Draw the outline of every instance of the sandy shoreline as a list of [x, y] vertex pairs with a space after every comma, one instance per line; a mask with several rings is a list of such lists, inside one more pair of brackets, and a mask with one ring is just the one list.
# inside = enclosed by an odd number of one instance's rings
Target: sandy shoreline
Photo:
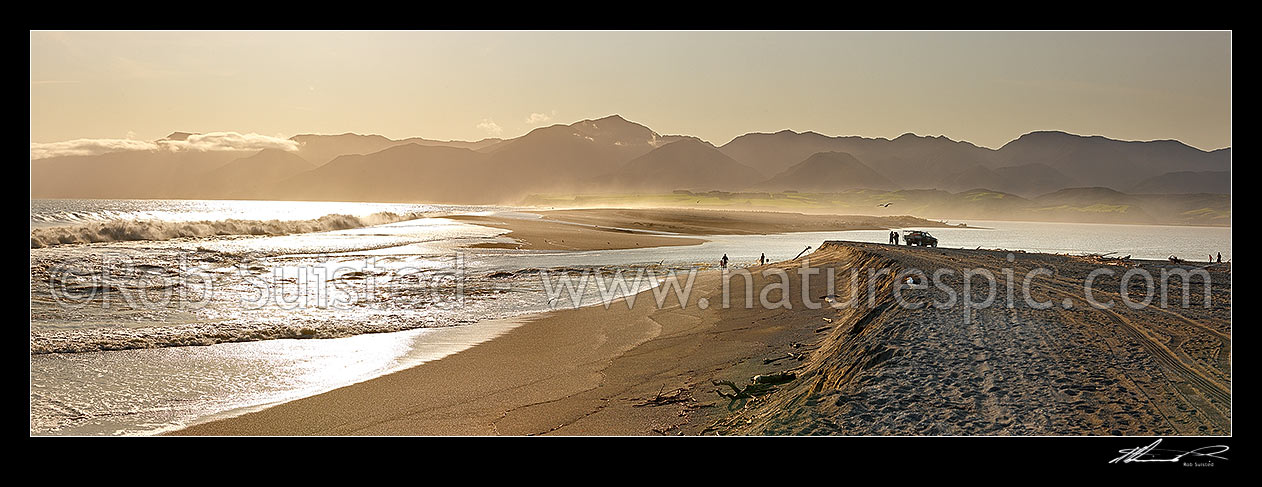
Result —
[[[682, 304], [670, 293], [659, 308], [651, 291], [639, 294], [630, 309], [623, 303], [539, 314], [503, 335], [441, 359], [361, 383], [237, 417], [201, 424], [173, 433], [183, 435], [464, 435], [931, 434], [993, 435], [1230, 434], [1230, 270], [1213, 268], [1213, 306], [1202, 308], [1194, 291], [1192, 308], [1095, 310], [1082, 301], [1081, 279], [1099, 264], [1074, 257], [1018, 253], [1009, 264], [1004, 251], [925, 249], [861, 243], [833, 243], [797, 260], [753, 268], [755, 306], [746, 310], [743, 279], [735, 276], [727, 309], [723, 308], [720, 271], [700, 271], [689, 300]], [[874, 302], [841, 309], [806, 306], [795, 271], [808, 258], [812, 268], [837, 269], [838, 294], [847, 295], [848, 268], [986, 268], [999, 274], [1001, 267], [1013, 266], [1018, 276], [1037, 266], [1055, 269], [1055, 274], [1034, 279], [1033, 294], [1038, 300], [1076, 304], [1070, 309], [1035, 310], [1024, 305], [973, 310], [976, 320], [964, 324], [962, 308], [908, 310], [892, 304], [893, 277], [878, 277]], [[759, 288], [777, 279], [759, 273], [781, 268], [790, 274], [789, 309], [765, 309], [757, 304]], [[787, 372], [794, 378], [748, 397], [724, 398], [713, 381], [729, 381], [744, 389], [754, 376]], [[828, 288], [822, 274], [809, 276], [812, 302]], [[1126, 269], [1118, 266], [1115, 276], [1098, 281], [1117, 300], [1118, 278]], [[943, 279], [942, 285], [959, 290], [959, 279]], [[1156, 272], [1164, 264], [1149, 261], [1141, 266]], [[711, 305], [701, 310], [701, 297]]]
[[702, 244], [704, 235], [760, 235], [782, 233], [887, 229], [913, 226], [928, 228], [949, 226], [936, 221], [907, 216], [817, 215], [783, 212], [685, 209], [601, 209], [542, 210], [530, 212], [542, 215], [538, 220], [500, 215], [453, 215], [446, 218], [467, 223], [509, 230], [508, 236], [517, 243], [475, 243], [471, 248], [495, 248], [549, 250], [607, 250]]

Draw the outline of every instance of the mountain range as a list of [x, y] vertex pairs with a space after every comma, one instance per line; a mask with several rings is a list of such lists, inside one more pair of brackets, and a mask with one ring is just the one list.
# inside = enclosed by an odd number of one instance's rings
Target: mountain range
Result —
[[[891, 139], [787, 131], [744, 134], [719, 147], [688, 135], [661, 135], [643, 125], [614, 116], [538, 128], [518, 138], [474, 141], [441, 141], [418, 138], [394, 140], [378, 135], [296, 135], [297, 151], [126, 151], [87, 156], [65, 156], [31, 160], [31, 197], [36, 198], [193, 198], [345, 200], [459, 203], [516, 203], [529, 194], [595, 192], [745, 191], [752, 190], [828, 193], [859, 189], [898, 190], [930, 189], [957, 192], [981, 189], [1029, 198], [1080, 186], [1134, 193], [1230, 193], [1231, 148], [1204, 151], [1173, 140], [1136, 142], [1050, 131], [1030, 132], [995, 150], [944, 137], [907, 134]], [[175, 132], [168, 139], [188, 138], [191, 132]]]

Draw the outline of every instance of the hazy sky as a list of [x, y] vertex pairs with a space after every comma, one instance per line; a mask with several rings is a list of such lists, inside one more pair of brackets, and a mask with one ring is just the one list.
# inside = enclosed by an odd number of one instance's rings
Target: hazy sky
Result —
[[825, 134], [894, 137], [903, 133], [942, 135], [993, 148], [1033, 130], [1055, 130], [1133, 140], [1176, 139], [1207, 150], [1231, 145], [1231, 73], [1230, 32], [591, 32], [30, 32], [31, 143], [85, 138], [154, 140], [174, 131], [229, 131], [287, 137], [299, 133], [375, 133], [395, 138], [465, 139], [519, 136], [538, 126], [617, 114], [665, 134], [691, 134], [720, 145], [743, 133], [811, 130]]

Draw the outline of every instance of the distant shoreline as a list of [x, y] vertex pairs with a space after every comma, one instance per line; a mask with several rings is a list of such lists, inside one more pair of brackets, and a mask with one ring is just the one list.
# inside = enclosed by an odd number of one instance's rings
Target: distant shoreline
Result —
[[498, 215], [455, 215], [443, 217], [466, 223], [509, 230], [505, 236], [514, 239], [515, 243], [498, 242], [472, 244], [470, 248], [492, 248], [532, 250], [608, 250], [701, 244], [705, 235], [752, 234], [779, 234], [786, 233], [892, 229], [912, 227], [935, 228], [969, 228], [908, 216], [812, 215], [779, 211], [756, 211], [731, 209], [591, 208], [578, 209], [524, 210], [541, 216], [537, 219], [515, 218]]

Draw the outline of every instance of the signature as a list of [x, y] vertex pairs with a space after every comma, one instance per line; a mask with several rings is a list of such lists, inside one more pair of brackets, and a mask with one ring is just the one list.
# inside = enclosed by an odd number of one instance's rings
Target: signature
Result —
[[1226, 460], [1227, 458], [1218, 455], [1230, 450], [1227, 445], [1216, 445], [1203, 447], [1187, 451], [1182, 451], [1156, 448], [1163, 440], [1159, 439], [1148, 445], [1143, 447], [1118, 450], [1123, 454], [1108, 463], [1155, 462], [1178, 462], [1189, 456]]

